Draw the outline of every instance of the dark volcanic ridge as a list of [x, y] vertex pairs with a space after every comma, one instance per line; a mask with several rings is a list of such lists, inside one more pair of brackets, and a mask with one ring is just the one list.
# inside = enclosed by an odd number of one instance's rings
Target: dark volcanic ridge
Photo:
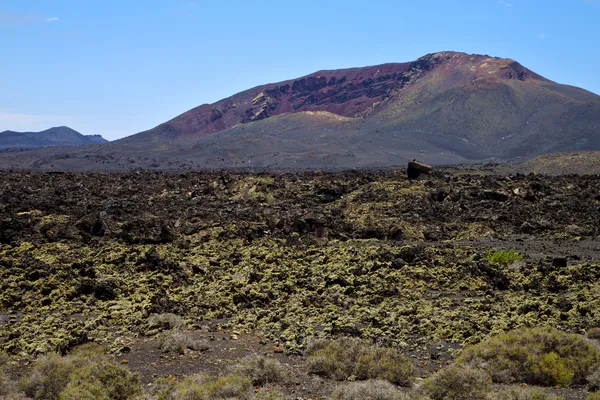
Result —
[[397, 165], [415, 157], [432, 164], [450, 164], [523, 160], [553, 152], [600, 150], [600, 97], [585, 90], [552, 82], [511, 59], [451, 52], [428, 54], [413, 62], [329, 71], [320, 71], [297, 79], [256, 87], [215, 103], [202, 105], [152, 129], [97, 148], [64, 151], [60, 149], [36, 151], [21, 157], [2, 157], [0, 164], [3, 168], [127, 170], [141, 168], [173, 169], [200, 168], [374, 168]]
[[24, 149], [40, 147], [63, 146], [76, 146], [94, 144], [101, 144], [109, 142], [100, 135], [84, 135], [66, 126], [60, 127], [55, 127], [39, 132], [17, 132], [8, 130], [0, 133], [0, 150], [13, 149]]

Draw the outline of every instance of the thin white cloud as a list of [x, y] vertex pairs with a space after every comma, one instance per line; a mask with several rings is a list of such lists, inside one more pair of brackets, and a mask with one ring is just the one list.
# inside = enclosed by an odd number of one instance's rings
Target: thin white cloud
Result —
[[44, 17], [38, 14], [14, 14], [0, 13], [0, 26], [5, 25], [23, 25], [39, 23], [48, 22], [54, 22], [60, 19], [57, 17]]
[[536, 35], [537, 38], [541, 40], [543, 40], [547, 38], [547, 35], [543, 33], [539, 33], [541, 34]]
[[498, 4], [502, 5], [506, 7], [511, 7], [514, 5], [512, 4], [502, 0], [499, 0], [498, 3]]

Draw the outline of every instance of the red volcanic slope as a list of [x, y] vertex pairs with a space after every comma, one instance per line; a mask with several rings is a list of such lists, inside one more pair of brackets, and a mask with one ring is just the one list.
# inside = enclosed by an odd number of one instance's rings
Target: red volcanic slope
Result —
[[354, 117], [371, 115], [385, 108], [385, 105], [395, 98], [401, 98], [409, 93], [413, 87], [422, 86], [425, 77], [431, 74], [435, 76], [437, 90], [444, 90], [479, 79], [492, 80], [514, 79], [523, 80], [546, 80], [512, 60], [485, 56], [451, 52], [443, 52], [425, 56], [414, 62], [404, 63], [393, 63], [368, 67], [316, 72], [298, 79], [260, 86], [240, 93], [213, 104], [205, 104], [191, 110], [141, 135], [153, 133], [163, 137], [163, 133], [169, 132], [171, 138], [183, 140], [222, 131], [244, 123], [264, 119], [278, 114], [308, 111], [325, 111], [347, 117]]

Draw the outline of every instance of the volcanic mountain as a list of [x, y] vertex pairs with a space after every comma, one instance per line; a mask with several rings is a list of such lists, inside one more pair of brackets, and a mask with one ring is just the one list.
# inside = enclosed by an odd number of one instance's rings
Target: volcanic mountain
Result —
[[0, 132], [0, 149], [17, 148], [29, 148], [53, 146], [75, 146], [91, 144], [100, 144], [108, 142], [99, 135], [83, 135], [76, 131], [68, 127], [63, 126], [61, 127], [56, 127], [40, 132], [20, 132], [8, 131]]
[[[266, 150], [292, 152], [296, 141], [316, 142], [314, 148], [298, 147], [316, 153], [354, 152], [352, 142], [373, 143], [389, 152], [410, 152], [433, 153], [451, 161], [452, 157], [468, 160], [495, 158], [529, 157], [555, 151], [600, 149], [600, 97], [585, 90], [552, 82], [510, 59], [451, 52], [428, 54], [414, 62], [329, 71], [320, 71], [298, 79], [256, 87], [215, 103], [202, 105], [150, 130], [125, 139], [127, 143], [206, 142], [217, 152], [245, 152], [238, 140], [266, 142]], [[348, 138], [348, 134], [356, 130], [359, 134]], [[212, 139], [196, 140], [212, 134]], [[325, 133], [326, 140], [317, 139]]]
[[25, 156], [3, 156], [0, 166], [35, 168], [120, 170], [138, 168], [176, 169], [185, 168], [342, 168], [395, 166], [413, 158], [436, 164], [451, 164], [490, 161], [522, 160], [553, 152], [600, 150], [600, 96], [582, 89], [552, 82], [511, 59], [452, 52], [442, 52], [424, 56], [413, 62], [386, 64], [368, 67], [316, 72], [300, 78], [256, 87], [211, 104], [204, 104], [150, 130], [105, 145], [69, 151], [47, 149], [30, 152]]

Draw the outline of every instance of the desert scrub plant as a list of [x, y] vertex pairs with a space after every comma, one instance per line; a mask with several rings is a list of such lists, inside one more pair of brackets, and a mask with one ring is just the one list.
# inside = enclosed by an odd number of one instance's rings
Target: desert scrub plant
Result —
[[331, 396], [332, 400], [363, 400], [367, 399], [372, 400], [416, 400], [417, 398], [416, 394], [411, 394], [400, 391], [395, 385], [383, 380], [368, 380], [366, 381], [349, 383], [338, 386], [333, 392]]
[[505, 265], [509, 265], [521, 261], [524, 257], [524, 255], [519, 253], [514, 249], [510, 249], [508, 250], [488, 250], [487, 255], [486, 253], [487, 260], [491, 263]]
[[234, 369], [237, 374], [250, 377], [251, 381], [254, 386], [263, 386], [267, 384], [277, 384], [284, 385], [290, 382], [292, 378], [292, 374], [291, 371], [277, 360], [261, 356], [247, 357], [238, 365]]
[[169, 313], [164, 313], [160, 314], [153, 314], [148, 318], [148, 323], [151, 328], [156, 328], [162, 330], [168, 330], [183, 327], [184, 323], [183, 319], [179, 316], [175, 314]]
[[599, 340], [600, 338], [600, 329], [599, 327], [595, 327], [590, 329], [586, 332], [586, 336], [591, 339]]
[[440, 370], [430, 377], [425, 380], [421, 388], [425, 394], [433, 400], [482, 400], [486, 399], [490, 392], [490, 387], [491, 379], [485, 372], [468, 367], [454, 364]]
[[269, 388], [270, 389], [265, 389], [257, 391], [254, 396], [252, 400], [286, 400], [287, 398], [283, 393], [275, 389]]
[[125, 400], [132, 399], [141, 392], [141, 385], [139, 376], [126, 368], [117, 364], [110, 360], [105, 359], [98, 362], [90, 363], [74, 371], [69, 377], [69, 381], [66, 387], [60, 394], [60, 400]]
[[563, 398], [547, 392], [539, 388], [531, 388], [513, 387], [493, 394], [490, 398], [490, 400], [563, 400]]
[[502, 383], [519, 382], [549, 386], [568, 386], [574, 384], [583, 384], [592, 371], [600, 365], [600, 353], [597, 347], [589, 340], [579, 335], [563, 333], [553, 328], [527, 328], [504, 333], [490, 338], [479, 344], [466, 348], [458, 359], [459, 363], [466, 364], [478, 369], [482, 369], [488, 372], [494, 381]]
[[63, 357], [53, 354], [44, 356], [37, 360], [30, 374], [21, 380], [21, 387], [27, 396], [35, 399], [52, 400], [76, 400], [95, 399], [126, 400], [136, 395], [140, 391], [139, 377], [123, 367], [116, 364], [105, 355], [103, 347], [89, 344], [74, 350], [70, 355]]
[[188, 349], [198, 351], [204, 351], [208, 350], [208, 346], [204, 342], [193, 337], [193, 335], [189, 332], [177, 330], [170, 330], [160, 334], [158, 338], [158, 343], [160, 350], [166, 353], [173, 352], [184, 354], [185, 350]]
[[254, 395], [254, 390], [250, 378], [237, 375], [230, 375], [216, 378], [205, 375], [189, 376], [178, 382], [171, 382], [163, 380], [159, 383], [158, 400], [214, 400], [223, 399], [252, 400]]
[[84, 365], [83, 360], [62, 357], [55, 354], [51, 354], [42, 357], [37, 360], [31, 373], [21, 381], [21, 386], [26, 395], [35, 399], [40, 399], [55, 400], [59, 399], [60, 394], [67, 385], [69, 381], [69, 376], [78, 368]]
[[370, 346], [361, 340], [353, 338], [344, 338], [333, 341], [316, 341], [309, 345], [306, 351], [309, 371], [314, 374], [338, 380], [342, 380], [353, 377], [359, 380], [376, 379], [384, 379], [399, 386], [410, 386], [413, 380], [413, 366], [409, 359], [395, 349]]
[[600, 368], [595, 368], [592, 373], [587, 377], [588, 389], [591, 392], [596, 392], [600, 391]]

